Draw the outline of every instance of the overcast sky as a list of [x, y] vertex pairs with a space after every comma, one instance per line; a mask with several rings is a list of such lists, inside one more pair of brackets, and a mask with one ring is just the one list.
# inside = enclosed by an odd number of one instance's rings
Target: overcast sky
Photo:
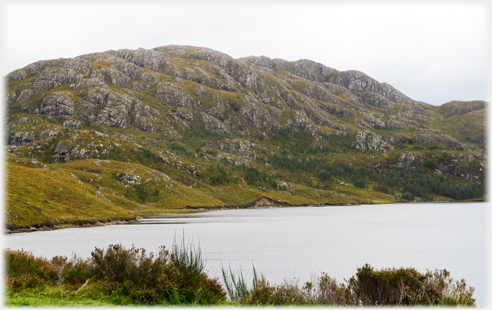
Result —
[[237, 1], [233, 3], [224, 1], [140, 1], [136, 6], [132, 2], [103, 0], [96, 2], [65, 2], [4, 0], [2, 4], [2, 51], [1, 76], [38, 60], [74, 57], [84, 54], [124, 48], [150, 48], [173, 44], [208, 47], [236, 58], [254, 55], [288, 60], [309, 59], [338, 70], [359, 70], [381, 82], [387, 82], [411, 98], [437, 105], [453, 100], [487, 100], [488, 73], [490, 68], [487, 31], [490, 9], [487, 1], [419, 2], [412, 1], [386, 2], [325, 2], [308, 0], [295, 2], [252, 1]]

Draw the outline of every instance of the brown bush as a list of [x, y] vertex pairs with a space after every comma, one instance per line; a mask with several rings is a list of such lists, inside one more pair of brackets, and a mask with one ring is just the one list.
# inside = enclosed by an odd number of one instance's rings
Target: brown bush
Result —
[[224, 301], [226, 294], [217, 279], [211, 279], [200, 269], [193, 268], [197, 265], [204, 266], [200, 255], [191, 260], [179, 261], [179, 257], [175, 258], [175, 264], [169, 252], [163, 246], [155, 257], [153, 253], [147, 254], [144, 249], [138, 249], [134, 247], [127, 249], [118, 244], [109, 246], [106, 250], [95, 248], [89, 259], [80, 259], [75, 256], [70, 260], [63, 256], [56, 256], [49, 261], [43, 258], [38, 258], [27, 252], [6, 250], [7, 272], [7, 285], [14, 291], [42, 286], [64, 284], [68, 287], [85, 285], [89, 280], [97, 282], [102, 291], [116, 303], [154, 304], [161, 303], [184, 304], [215, 304]]
[[17, 251], [13, 251], [9, 249], [6, 249], [6, 258], [7, 284], [14, 290], [19, 290], [23, 288], [31, 288], [45, 285], [46, 283], [57, 279], [59, 270], [58, 270], [57, 266], [53, 265], [47, 260], [43, 258], [34, 256], [31, 252], [27, 252], [23, 250]]
[[378, 271], [373, 269], [370, 265], [366, 264], [362, 268], [358, 268], [356, 275], [349, 280], [349, 288], [356, 297], [358, 303], [365, 305], [438, 305], [442, 304], [447, 305], [453, 304], [458, 305], [474, 305], [475, 301], [472, 297], [474, 288], [467, 288], [464, 280], [455, 282], [450, 278], [450, 274], [445, 270], [438, 270], [424, 274], [420, 273], [413, 268], [397, 268], [383, 269]]

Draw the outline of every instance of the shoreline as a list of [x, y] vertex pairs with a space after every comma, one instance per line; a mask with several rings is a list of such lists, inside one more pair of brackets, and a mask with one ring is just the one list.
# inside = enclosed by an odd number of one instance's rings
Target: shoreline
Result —
[[[226, 210], [253, 209], [293, 208], [296, 207], [306, 207], [310, 206], [315, 207], [340, 206], [378, 205], [378, 203], [365, 202], [363, 203], [353, 203], [341, 205], [339, 204], [324, 203], [316, 204], [307, 204], [293, 205], [286, 202], [277, 201], [264, 196], [246, 205], [227, 205], [211, 207], [199, 207], [187, 206], [179, 210], [193, 210], [201, 213], [202, 212]], [[45, 225], [41, 224], [37, 224], [32, 226], [23, 226], [16, 228], [7, 228], [3, 231], [6, 234], [25, 233], [41, 231], [47, 231], [71, 228], [76, 228], [93, 227], [113, 225], [122, 225], [138, 223], [145, 216], [136, 216], [131, 219], [120, 219], [104, 221], [98, 220], [92, 221], [88, 220], [81, 223], [50, 224]], [[427, 203], [475, 203], [486, 202], [487, 199], [463, 202], [455, 201], [440, 201], [418, 202], [399, 202], [379, 203], [380, 205], [388, 204]], [[163, 215], [167, 215], [168, 213], [150, 215], [149, 217]]]
[[[249, 204], [236, 206], [232, 205], [228, 205], [213, 207], [197, 207], [187, 206], [181, 210], [193, 210], [206, 212], [209, 211], [232, 210], [247, 209], [265, 209], [284, 208], [307, 207], [323, 207], [350, 206], [373, 205], [403, 204], [423, 204], [421, 203], [435, 204], [444, 203], [442, 204], [463, 203], [480, 203], [487, 202], [484, 198], [483, 200], [467, 201], [466, 202], [460, 201], [421, 201], [417, 202], [413, 201], [403, 201], [397, 202], [379, 203], [367, 202], [359, 203], [337, 204], [328, 203], [310, 204], [304, 204], [294, 205], [287, 203], [277, 202], [279, 204], [263, 205], [258, 205], [257, 202], [261, 198], [256, 201]], [[154, 215], [149, 215], [151, 216], [168, 215], [166, 214], [156, 214]], [[275, 202], [277, 201], [267, 198], [269, 197], [262, 197], [270, 200]]]
[[104, 221], [99, 220], [91, 221], [85, 221], [82, 223], [69, 223], [49, 225], [44, 225], [24, 226], [17, 228], [5, 229], [4, 233], [6, 234], [25, 233], [41, 231], [47, 231], [63, 229], [70, 228], [83, 228], [103, 226], [116, 225], [123, 225], [127, 224], [138, 223], [142, 217], [137, 216], [132, 219], [123, 219]]

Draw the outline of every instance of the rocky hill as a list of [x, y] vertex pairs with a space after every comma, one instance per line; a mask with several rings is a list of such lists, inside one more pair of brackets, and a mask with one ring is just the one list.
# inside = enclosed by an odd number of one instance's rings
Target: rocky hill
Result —
[[[388, 84], [379, 82], [359, 71], [338, 71], [310, 60], [288, 61], [261, 56], [236, 59], [211, 49], [186, 46], [165, 46], [152, 49], [121, 50], [83, 55], [75, 58], [38, 61], [7, 75], [6, 101], [7, 111], [7, 223], [10, 228], [129, 219], [137, 215], [172, 212], [185, 212], [189, 209], [234, 206], [376, 203], [415, 200], [483, 199], [484, 155], [487, 104], [483, 101], [461, 102], [453, 101], [438, 107], [411, 99]], [[441, 186], [461, 190], [462, 196], [437, 188]], [[421, 193], [411, 186], [433, 188]], [[430, 187], [431, 182], [442, 184]]]

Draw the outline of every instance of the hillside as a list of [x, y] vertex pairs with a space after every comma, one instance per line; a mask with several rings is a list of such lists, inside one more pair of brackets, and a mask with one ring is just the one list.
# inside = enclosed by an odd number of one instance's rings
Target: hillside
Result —
[[186, 46], [164, 46], [152, 49], [121, 50], [83, 55], [75, 58], [39, 61], [8, 74], [6, 81], [7, 129], [7, 194], [6, 223], [10, 229], [127, 220], [146, 214], [185, 212], [216, 207], [286, 205], [384, 203], [413, 200], [451, 201], [484, 199], [486, 114], [487, 104], [483, 101], [460, 102], [453, 101], [438, 107], [413, 100], [386, 83], [380, 83], [360, 71], [338, 71], [310, 60], [288, 61], [261, 56], [237, 59], [210, 49]]

